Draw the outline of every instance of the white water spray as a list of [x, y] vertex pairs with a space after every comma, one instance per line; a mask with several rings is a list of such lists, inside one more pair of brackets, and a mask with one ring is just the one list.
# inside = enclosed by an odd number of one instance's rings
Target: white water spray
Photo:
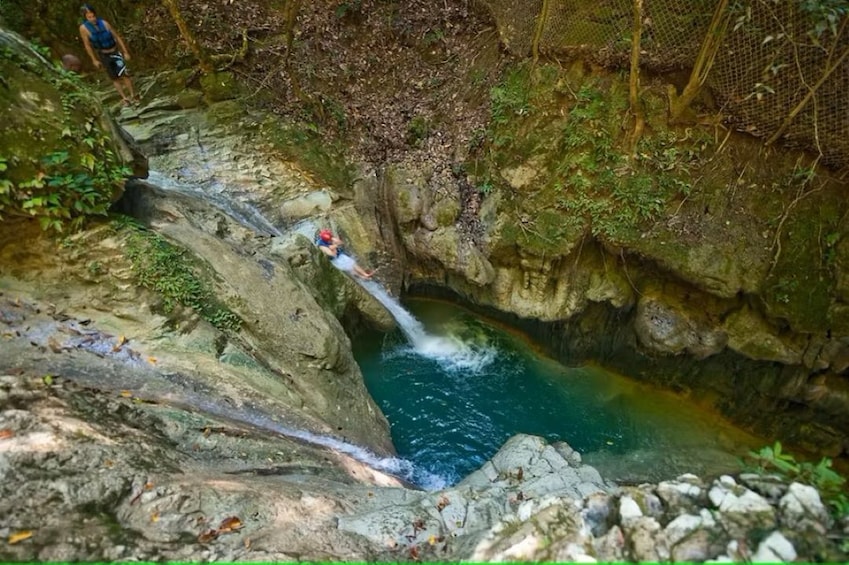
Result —
[[493, 361], [496, 355], [496, 349], [485, 344], [473, 344], [452, 335], [440, 336], [429, 334], [420, 322], [378, 283], [374, 281], [357, 279], [362, 286], [390, 312], [409, 341], [414, 353], [437, 362], [447, 371], [458, 371], [479, 372]]

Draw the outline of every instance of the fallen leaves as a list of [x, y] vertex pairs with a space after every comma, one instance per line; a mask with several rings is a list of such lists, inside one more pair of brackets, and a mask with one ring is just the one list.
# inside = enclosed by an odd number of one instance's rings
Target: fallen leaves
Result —
[[0, 439], [8, 439], [14, 436], [15, 434], [13, 430], [6, 428], [8, 429], [4, 429], [0, 430]]
[[16, 532], [10, 535], [8, 539], [8, 544], [13, 545], [20, 542], [30, 538], [33, 536], [33, 532], [28, 530]]
[[219, 531], [222, 533], [226, 533], [234, 531], [241, 529], [243, 525], [238, 517], [232, 516], [234, 517], [229, 517], [222, 521], [221, 525], [219, 527]]
[[233, 516], [223, 519], [218, 528], [209, 529], [198, 535], [198, 543], [207, 543], [212, 541], [221, 535], [238, 531], [243, 527], [243, 524], [239, 518], [235, 516]]
[[112, 351], [115, 352], [119, 351], [124, 344], [128, 341], [125, 336], [122, 335], [118, 337], [117, 344], [113, 346]]

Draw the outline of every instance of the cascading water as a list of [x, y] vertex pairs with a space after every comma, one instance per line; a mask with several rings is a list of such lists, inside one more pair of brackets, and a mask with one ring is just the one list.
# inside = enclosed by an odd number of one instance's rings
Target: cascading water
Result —
[[[554, 376], [537, 375], [536, 361], [527, 361], [521, 349], [510, 348], [490, 330], [480, 331], [475, 324], [439, 325], [439, 335], [429, 334], [424, 325], [376, 281], [358, 279], [353, 273], [354, 258], [343, 256], [333, 261], [334, 266], [348, 273], [393, 315], [403, 335], [388, 335], [369, 352], [354, 344], [371, 392], [393, 423], [393, 439], [401, 458], [384, 458], [334, 437], [288, 428], [254, 406], [227, 407], [213, 390], [200, 393], [193, 387], [174, 389], [175, 383], [167, 383], [150, 396], [157, 399], [176, 391], [174, 398], [204, 411], [344, 453], [376, 469], [392, 474], [428, 489], [438, 489], [457, 481], [489, 458], [510, 435], [521, 432], [544, 436], [550, 439], [565, 439], [582, 453], [597, 454], [597, 465], [607, 459], [626, 461], [629, 470], [639, 461], [658, 459], [655, 453], [670, 454], [684, 460], [687, 470], [692, 470], [692, 441], [699, 453], [708, 452], [712, 463], [727, 453], [705, 447], [711, 445], [710, 431], [704, 432], [695, 424], [686, 433], [685, 446], [676, 438], [667, 438], [666, 429], [681, 429], [689, 414], [676, 414], [673, 427], [667, 419], [648, 425], [653, 415], [616, 404], [623, 395], [619, 392], [599, 398], [594, 382], [585, 372], [567, 372], [568, 387], [564, 384], [557, 368]], [[309, 219], [281, 231], [249, 205], [236, 203], [214, 186], [187, 187], [154, 172], [151, 180], [162, 188], [210, 202], [242, 224], [258, 232], [286, 236], [302, 235], [312, 240], [319, 226]], [[675, 467], [676, 460], [662, 459], [662, 472]], [[647, 394], [635, 394], [634, 399], [643, 399]], [[149, 378], [140, 388], [151, 386]], [[487, 396], [482, 404], [476, 399]], [[428, 320], [428, 311], [420, 313]]]
[[181, 183], [170, 177], [157, 171], [151, 170], [146, 181], [135, 181], [145, 183], [163, 190], [177, 193], [200, 199], [213, 205], [243, 226], [258, 233], [279, 236], [283, 236], [282, 232], [251, 204], [237, 201], [220, 192], [214, 192]]
[[[409, 341], [411, 348], [410, 352], [436, 361], [444, 368], [471, 371], [478, 371], [489, 364], [495, 358], [495, 350], [483, 344], [472, 344], [452, 336], [436, 336], [427, 333], [422, 324], [377, 282], [355, 279], [390, 312]], [[257, 232], [281, 236], [285, 234], [278, 229], [251, 204], [236, 201], [223, 192], [183, 184], [160, 172], [151, 170], [147, 183], [162, 189], [201, 199], [212, 204], [244, 226]], [[305, 220], [287, 230], [311, 238], [317, 229], [313, 221]], [[347, 255], [341, 255], [332, 262], [339, 269], [353, 275], [354, 259]]]
[[[341, 255], [333, 263], [335, 267], [347, 272], [391, 313], [410, 343], [406, 353], [422, 356], [435, 361], [447, 371], [460, 370], [475, 372], [489, 364], [495, 358], [495, 349], [485, 343], [473, 344], [453, 336], [436, 336], [427, 333], [422, 324], [377, 282], [361, 280], [353, 275], [354, 260], [350, 256]], [[448, 482], [442, 476], [428, 471], [403, 458], [382, 458], [360, 447], [335, 438], [284, 427], [259, 411], [236, 410], [226, 407], [211, 394], [202, 397], [194, 393], [187, 395], [182, 391], [180, 402], [216, 415], [255, 426], [343, 453], [378, 470], [397, 476], [428, 490], [444, 488]], [[238, 202], [223, 192], [181, 183], [158, 171], [150, 171], [148, 181], [139, 181], [162, 190], [173, 192], [210, 203], [242, 225], [256, 232], [280, 236], [299, 234], [311, 239], [318, 228], [312, 220], [304, 220], [282, 232], [249, 203]], [[162, 398], [162, 393], [151, 396]], [[124, 388], [133, 388], [127, 383]], [[138, 391], [143, 387], [133, 387]]]
[[[454, 335], [440, 336], [430, 334], [426, 332], [422, 323], [400, 304], [398, 300], [390, 295], [384, 287], [375, 281], [357, 279], [360, 285], [364, 288], [376, 299], [387, 308], [410, 343], [409, 352], [436, 361], [445, 371], [460, 370], [471, 372], [478, 372], [492, 362], [496, 356], [496, 349], [485, 343], [474, 343], [460, 339]], [[341, 269], [346, 270], [347, 262], [337, 265]], [[337, 264], [340, 260], [349, 258], [341, 256], [332, 263]]]
[[497, 360], [478, 371], [446, 370], [439, 362], [408, 352], [405, 342], [408, 338], [396, 331], [382, 336], [361, 332], [351, 344], [370, 393], [391, 423], [392, 440], [400, 456], [453, 485], [484, 464], [512, 435], [523, 433], [541, 436], [550, 441], [565, 441], [583, 456], [585, 462], [597, 468], [605, 478], [616, 481], [639, 482], [666, 480], [686, 472], [709, 475], [737, 470], [738, 458], [754, 445], [748, 438], [682, 399], [596, 367], [570, 368], [535, 354], [533, 346], [519, 337], [452, 304], [427, 300], [411, 300], [408, 307], [428, 330], [441, 335], [456, 335], [465, 342], [482, 343], [497, 352]]

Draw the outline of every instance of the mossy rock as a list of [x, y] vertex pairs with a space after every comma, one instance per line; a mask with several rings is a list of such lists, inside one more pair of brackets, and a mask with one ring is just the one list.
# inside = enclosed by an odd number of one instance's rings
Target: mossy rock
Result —
[[770, 275], [766, 280], [761, 294], [767, 310], [772, 316], [787, 320], [795, 331], [819, 333], [832, 329], [834, 325], [847, 325], [842, 320], [833, 318], [830, 314], [839, 312], [833, 309], [838, 278], [832, 272], [840, 269], [829, 253], [827, 241], [830, 236], [838, 236], [840, 231], [838, 224], [843, 208], [842, 204], [825, 197], [819, 198], [815, 196], [806, 201], [802, 201], [787, 219], [780, 235], [782, 242], [781, 252]]
[[[16, 34], [0, 29], [0, 122], [5, 125], [0, 131], [0, 214], [38, 217], [43, 227], [62, 231], [69, 223], [77, 225], [88, 215], [106, 213], [110, 205], [122, 191], [124, 179], [133, 172], [127, 165], [132, 164], [134, 155], [117, 135], [117, 127], [105, 113], [96, 95], [83, 84], [77, 75], [62, 70], [54, 63], [49, 62], [22, 38]], [[146, 166], [140, 166], [137, 174], [146, 175]]]
[[276, 118], [264, 120], [260, 126], [263, 140], [267, 141], [286, 158], [297, 164], [312, 177], [325, 183], [337, 193], [343, 196], [353, 197], [353, 188], [354, 175], [353, 168], [345, 156], [345, 147], [340, 143], [323, 138], [314, 124], [294, 121], [286, 121]]
[[200, 81], [203, 92], [208, 102], [213, 103], [237, 98], [242, 94], [238, 83], [232, 73], [228, 72], [216, 72], [207, 74], [201, 77]]

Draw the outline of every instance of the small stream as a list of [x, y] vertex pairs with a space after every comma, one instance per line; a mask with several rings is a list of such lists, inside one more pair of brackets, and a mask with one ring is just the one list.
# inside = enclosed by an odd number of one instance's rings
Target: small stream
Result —
[[621, 483], [665, 480], [687, 472], [709, 475], [738, 470], [738, 457], [761, 443], [681, 398], [594, 367], [567, 368], [534, 352], [532, 344], [503, 328], [479, 318], [453, 304], [429, 300], [413, 300], [406, 304], [429, 339], [414, 340], [400, 331], [386, 335], [363, 335], [354, 341], [354, 353], [362, 369], [369, 390], [391, 423], [392, 437], [400, 457], [410, 460], [425, 476], [436, 477], [451, 485], [481, 466], [511, 436], [517, 433], [535, 434], [553, 441], [566, 441], [607, 478]]

